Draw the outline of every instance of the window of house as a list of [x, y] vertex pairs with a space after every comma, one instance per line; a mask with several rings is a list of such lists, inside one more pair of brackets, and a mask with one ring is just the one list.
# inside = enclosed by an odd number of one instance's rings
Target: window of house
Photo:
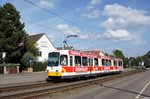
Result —
[[47, 47], [47, 42], [43, 41], [41, 41], [41, 47]]
[[42, 52], [40, 50], [38, 53], [38, 56], [42, 56]]

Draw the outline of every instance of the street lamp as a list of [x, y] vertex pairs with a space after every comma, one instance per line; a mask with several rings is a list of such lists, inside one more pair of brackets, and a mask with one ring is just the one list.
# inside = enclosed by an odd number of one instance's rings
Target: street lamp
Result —
[[72, 37], [78, 37], [78, 35], [69, 35], [66, 37], [67, 38], [63, 40], [63, 44], [62, 48], [64, 51], [65, 44], [68, 48], [70, 46], [67, 44], [67, 40]]

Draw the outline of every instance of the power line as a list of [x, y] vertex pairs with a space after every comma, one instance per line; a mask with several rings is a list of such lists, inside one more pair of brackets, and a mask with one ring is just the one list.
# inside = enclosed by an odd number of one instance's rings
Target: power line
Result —
[[59, 32], [63, 32], [58, 30], [51, 28], [53, 27], [48, 27], [41, 24], [30, 21], [22, 18], [21, 19], [25, 21], [33, 24], [38, 25], [47, 29], [49, 29]]
[[51, 11], [39, 6], [36, 4], [28, 0], [24, 0], [25, 2], [30, 3], [30, 4], [39, 8], [45, 11], [58, 17], [59, 18], [60, 18], [68, 22], [81, 28], [82, 29], [83, 29], [91, 33], [93, 33], [93, 32], [88, 30], [82, 26], [74, 22], [63, 17]]

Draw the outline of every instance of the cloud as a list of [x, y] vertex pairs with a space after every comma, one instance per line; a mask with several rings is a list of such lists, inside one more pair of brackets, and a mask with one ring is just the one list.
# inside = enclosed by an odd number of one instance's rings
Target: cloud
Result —
[[39, 4], [41, 7], [53, 9], [55, 8], [55, 4], [54, 1], [50, 0], [40, 0]]
[[95, 5], [96, 5], [102, 2], [101, 0], [91, 0], [90, 4]]
[[122, 40], [130, 40], [131, 38], [131, 33], [130, 33], [126, 30], [115, 30], [117, 31], [110, 30], [106, 30], [108, 31], [101, 36], [104, 38], [117, 40], [121, 39]]
[[82, 14], [84, 15], [82, 16], [87, 16], [89, 18], [98, 18], [100, 15], [100, 11], [98, 10], [91, 10], [93, 11], [89, 11], [89, 13]]
[[101, 0], [91, 0], [91, 2], [86, 6], [85, 11], [83, 14], [84, 17], [91, 18], [97, 18], [101, 15], [101, 11], [97, 9], [99, 8], [95, 5], [99, 5], [97, 4], [101, 3]]
[[134, 9], [130, 7], [126, 7], [121, 5], [115, 4], [111, 5], [106, 5], [104, 8], [103, 15], [108, 17], [108, 19], [101, 24], [99, 25], [105, 27], [107, 29], [118, 29], [123, 28], [127, 29], [140, 28], [150, 28], [150, 16], [145, 15], [147, 14], [147, 11]]
[[109, 39], [115, 41], [128, 41], [133, 43], [131, 44], [140, 44], [145, 43], [141, 40], [140, 36], [133, 33], [131, 33], [128, 31], [124, 29], [120, 29], [115, 31], [111, 30], [108, 30], [104, 33], [100, 35], [101, 34], [97, 35], [97, 38]]
[[75, 11], [78, 12], [82, 9], [80, 8], [76, 8]]
[[73, 35], [79, 33], [81, 31], [75, 27], [71, 27], [66, 24], [60, 24], [56, 26], [57, 28], [57, 29], [61, 30], [65, 33], [69, 35]]
[[86, 7], [86, 11], [89, 11], [94, 9], [95, 7], [93, 5], [89, 5], [87, 6]]
[[79, 35], [79, 38], [82, 39], [88, 39], [89, 37], [90, 36], [86, 34], [84, 35]]

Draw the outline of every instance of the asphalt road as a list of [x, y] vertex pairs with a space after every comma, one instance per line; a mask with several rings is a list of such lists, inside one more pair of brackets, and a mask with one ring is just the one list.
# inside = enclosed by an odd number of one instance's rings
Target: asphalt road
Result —
[[[18, 83], [22, 84], [20, 83], [30, 82], [43, 81], [48, 77], [46, 72], [44, 71], [40, 72], [36, 72], [30, 73], [26, 73], [22, 72], [24, 73], [14, 74], [3, 74], [5, 75], [1, 74], [0, 75], [0, 87], [8, 86], [12, 86], [16, 84], [20, 84]], [[127, 68], [129, 69], [124, 69], [124, 72], [129, 71], [134, 69], [131, 68]]]
[[137, 74], [121, 79], [120, 79], [116, 81], [112, 81], [107, 83], [103, 83], [101, 87], [101, 85], [96, 85], [92, 88], [87, 89], [89, 90], [74, 92], [76, 93], [68, 95], [64, 97], [61, 98], [68, 99], [150, 99], [150, 68], [148, 71]]

